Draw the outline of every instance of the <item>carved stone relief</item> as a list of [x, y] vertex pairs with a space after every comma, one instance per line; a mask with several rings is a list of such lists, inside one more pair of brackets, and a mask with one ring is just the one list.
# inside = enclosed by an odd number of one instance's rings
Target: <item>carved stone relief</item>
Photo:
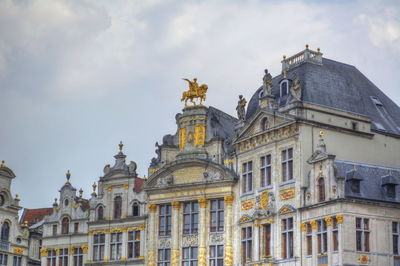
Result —
[[192, 246], [197, 246], [198, 244], [198, 235], [191, 235], [189, 236], [184, 236], [182, 239], [182, 245], [183, 247]]
[[220, 172], [216, 171], [208, 170], [203, 173], [205, 179], [209, 181], [218, 181], [223, 179]]
[[223, 243], [224, 241], [224, 235], [222, 234], [209, 234], [209, 240], [211, 244], [218, 243]]
[[169, 175], [158, 179], [157, 182], [156, 186], [159, 187], [163, 187], [173, 184], [173, 176], [171, 175]]
[[160, 238], [159, 241], [158, 245], [160, 249], [161, 248], [170, 248], [171, 246], [171, 239], [169, 238]]

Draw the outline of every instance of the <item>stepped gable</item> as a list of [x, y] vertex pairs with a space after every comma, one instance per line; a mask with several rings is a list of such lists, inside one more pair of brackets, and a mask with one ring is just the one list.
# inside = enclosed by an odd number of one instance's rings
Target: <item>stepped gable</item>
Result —
[[[385, 134], [400, 136], [400, 107], [397, 105], [354, 66], [332, 60], [331, 59], [321, 58], [321, 63], [317, 64], [309, 61], [304, 61], [286, 69], [286, 75], [289, 80], [296, 74], [301, 83], [302, 90], [301, 101], [344, 111], [363, 115], [368, 117], [372, 120], [371, 129], [377, 132]], [[289, 103], [291, 95], [280, 98], [280, 88], [279, 84], [284, 75], [283, 73], [273, 78], [272, 83], [272, 94], [275, 96], [278, 106], [283, 106]], [[249, 102], [246, 115], [246, 119], [250, 119], [256, 112], [259, 107], [259, 99], [262, 86], [254, 94]]]

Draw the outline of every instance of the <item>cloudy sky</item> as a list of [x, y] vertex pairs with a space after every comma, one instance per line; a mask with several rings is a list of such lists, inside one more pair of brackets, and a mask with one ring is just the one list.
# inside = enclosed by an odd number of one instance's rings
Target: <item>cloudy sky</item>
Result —
[[127, 159], [136, 161], [141, 176], [146, 174], [150, 160], [154, 155], [154, 142], [162, 140], [163, 135], [175, 132], [175, 114], [183, 109], [179, 99], [187, 84], [180, 79], [197, 77], [201, 83], [209, 84], [209, 89], [206, 104], [214, 106], [234, 116], [238, 95], [242, 94], [249, 99], [261, 82], [264, 68], [268, 68], [274, 76], [280, 73], [282, 55], [290, 56], [303, 49], [307, 42], [312, 50], [320, 47], [325, 57], [354, 65], [399, 105], [400, 102], [400, 1], [392, 1], [224, 1], [112, 0], [75, 1], [63, 0], [0, 0], [0, 156], [17, 175], [12, 188], [13, 194], [20, 194], [22, 206], [29, 208], [49, 207], [65, 180], [65, 173], [69, 168], [72, 173], [71, 183], [78, 189], [83, 187], [85, 196], [89, 196], [92, 183], [98, 179], [105, 164], [113, 164], [120, 140], [124, 141]]

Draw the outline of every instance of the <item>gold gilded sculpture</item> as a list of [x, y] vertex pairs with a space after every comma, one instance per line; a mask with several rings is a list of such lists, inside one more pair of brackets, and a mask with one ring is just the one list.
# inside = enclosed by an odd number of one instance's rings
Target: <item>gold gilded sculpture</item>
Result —
[[182, 79], [188, 82], [189, 90], [183, 92], [181, 100], [185, 102], [185, 107], [187, 107], [187, 101], [190, 100], [194, 107], [196, 104], [193, 99], [200, 99], [200, 101], [199, 105], [202, 105], [202, 100], [203, 102], [206, 98], [206, 93], [208, 89], [208, 87], [205, 83], [199, 86], [197, 82], [197, 78], [194, 78], [193, 81], [192, 81], [186, 78]]

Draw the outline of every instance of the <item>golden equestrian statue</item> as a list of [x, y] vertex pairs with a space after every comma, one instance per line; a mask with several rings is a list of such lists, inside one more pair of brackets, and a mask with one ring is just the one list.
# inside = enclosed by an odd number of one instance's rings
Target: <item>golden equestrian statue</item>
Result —
[[187, 102], [189, 99], [191, 103], [192, 101], [193, 106], [196, 106], [196, 102], [195, 104], [194, 99], [200, 99], [200, 101], [199, 105], [202, 105], [202, 100], [203, 102], [206, 98], [206, 94], [208, 87], [206, 84], [202, 84], [200, 87], [197, 82], [197, 78], [194, 78], [193, 81], [189, 80], [190, 79], [183, 78], [183, 80], [187, 81], [189, 85], [189, 90], [183, 92], [181, 100], [185, 102], [185, 107], [188, 107]]

